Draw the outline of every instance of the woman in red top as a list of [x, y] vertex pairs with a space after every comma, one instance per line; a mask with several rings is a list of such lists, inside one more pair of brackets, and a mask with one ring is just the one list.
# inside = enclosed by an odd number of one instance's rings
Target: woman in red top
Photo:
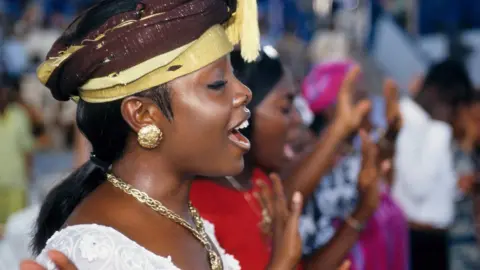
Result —
[[[216, 225], [216, 236], [224, 248], [238, 259], [242, 268], [250, 270], [263, 269], [269, 264], [271, 257], [272, 240], [271, 235], [273, 219], [267, 209], [268, 202], [264, 202], [261, 197], [266, 195], [266, 191], [271, 190], [271, 182], [265, 172], [286, 162], [289, 157], [282, 148], [287, 143], [286, 136], [286, 130], [292, 126], [299, 125], [301, 120], [292, 108], [292, 102], [296, 94], [291, 78], [286, 75], [279, 61], [262, 52], [261, 59], [254, 64], [245, 64], [238, 53], [234, 52], [231, 56], [232, 64], [236, 73], [240, 80], [254, 91], [254, 97], [249, 108], [252, 112], [251, 125], [241, 131], [257, 149], [245, 157], [245, 173], [239, 176], [227, 177], [227, 181], [214, 181], [207, 179], [196, 181], [191, 190], [191, 200], [193, 204], [204, 218]], [[241, 74], [248, 69], [262, 76], [262, 80], [244, 81], [245, 74]], [[259, 169], [257, 164], [261, 164], [263, 169]], [[265, 138], [269, 138], [270, 142], [266, 142]]]
[[[300, 117], [294, 107], [293, 102], [297, 94], [292, 77], [279, 61], [273, 48], [264, 48], [258, 61], [251, 64], [244, 63], [238, 52], [231, 53], [231, 61], [237, 77], [252, 90], [253, 98], [248, 108], [252, 111], [251, 126], [241, 131], [252, 142], [252, 149], [245, 159], [245, 168], [242, 174], [234, 177], [227, 177], [227, 181], [219, 181], [208, 179], [194, 181], [190, 194], [193, 205], [197, 207], [202, 217], [215, 224], [216, 236], [222, 246], [239, 260], [242, 269], [253, 270], [263, 270], [276, 255], [271, 253], [272, 247], [283, 244], [272, 240], [271, 234], [274, 218], [270, 214], [271, 183], [266, 173], [283, 171], [288, 164], [293, 164], [294, 152], [289, 144], [298, 138], [287, 138], [287, 131], [302, 124]], [[316, 146], [312, 154], [302, 160], [301, 168], [293, 171], [287, 179], [285, 192], [290, 196], [296, 189], [308, 191], [309, 186], [315, 187], [321, 175], [328, 170], [336, 148], [352, 131], [358, 128], [360, 121], [369, 107], [362, 104], [354, 108], [348, 89], [342, 93], [349, 96], [341, 100], [335, 123], [331, 125], [329, 134], [324, 137], [321, 145]], [[295, 178], [299, 171], [306, 170], [300, 178]], [[374, 179], [369, 173], [364, 176]]]

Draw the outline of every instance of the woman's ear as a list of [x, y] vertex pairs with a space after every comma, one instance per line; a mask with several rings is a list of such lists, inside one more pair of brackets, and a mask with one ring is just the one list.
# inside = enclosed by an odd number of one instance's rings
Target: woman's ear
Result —
[[154, 125], [161, 129], [163, 123], [167, 120], [163, 114], [160, 109], [154, 102], [154, 101], [148, 98], [142, 97], [131, 96], [124, 99], [121, 105], [121, 112], [123, 117], [127, 123], [132, 129], [137, 134], [141, 128], [150, 125]]

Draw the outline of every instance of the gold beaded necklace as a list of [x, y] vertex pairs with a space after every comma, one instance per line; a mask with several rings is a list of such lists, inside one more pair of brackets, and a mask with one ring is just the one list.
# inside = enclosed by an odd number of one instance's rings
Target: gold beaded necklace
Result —
[[189, 201], [189, 210], [193, 218], [195, 224], [195, 228], [177, 214], [166, 207], [159, 201], [151, 198], [146, 193], [134, 188], [112, 174], [107, 174], [107, 180], [115, 187], [132, 196], [139, 202], [148, 206], [154, 211], [184, 227], [191, 232], [194, 237], [202, 243], [208, 254], [209, 262], [211, 270], [222, 270], [223, 266], [220, 257], [214, 249], [205, 231], [202, 220], [197, 210], [196, 210]]

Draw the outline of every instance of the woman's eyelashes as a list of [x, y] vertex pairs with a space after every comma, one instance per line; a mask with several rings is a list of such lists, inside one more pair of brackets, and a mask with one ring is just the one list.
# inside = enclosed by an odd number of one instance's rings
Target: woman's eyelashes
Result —
[[282, 111], [282, 114], [288, 115], [292, 111], [292, 107], [294, 107], [290, 104], [288, 105], [286, 105], [280, 106], [280, 110]]
[[207, 86], [208, 88], [212, 90], [219, 91], [224, 89], [228, 82], [229, 81], [223, 80], [218, 80], [220, 81], [215, 81], [215, 82], [208, 85]]
[[293, 101], [291, 99], [287, 99], [285, 103], [281, 106], [280, 107], [281, 111], [284, 115], [288, 115], [292, 112], [293, 106], [294, 108]]
[[281, 108], [282, 113], [285, 115], [289, 115], [292, 109], [291, 106], [289, 107], [285, 107]]

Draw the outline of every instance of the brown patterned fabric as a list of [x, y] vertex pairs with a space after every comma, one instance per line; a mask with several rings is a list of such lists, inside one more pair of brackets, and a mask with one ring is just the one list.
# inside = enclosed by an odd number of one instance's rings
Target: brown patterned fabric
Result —
[[68, 100], [70, 96], [78, 94], [78, 88], [91, 78], [103, 77], [124, 70], [153, 57], [170, 51], [187, 44], [197, 39], [208, 29], [214, 25], [226, 22], [230, 17], [235, 8], [233, 1], [219, 0], [141, 0], [137, 5], [136, 10], [119, 14], [112, 17], [95, 30], [87, 34], [83, 40], [71, 40], [70, 33], [74, 32], [85, 18], [88, 10], [76, 19], [56, 42], [46, 58], [58, 57], [71, 46], [83, 45], [84, 47], [74, 53], [57, 67], [49, 78], [46, 84], [56, 99], [63, 100]]

